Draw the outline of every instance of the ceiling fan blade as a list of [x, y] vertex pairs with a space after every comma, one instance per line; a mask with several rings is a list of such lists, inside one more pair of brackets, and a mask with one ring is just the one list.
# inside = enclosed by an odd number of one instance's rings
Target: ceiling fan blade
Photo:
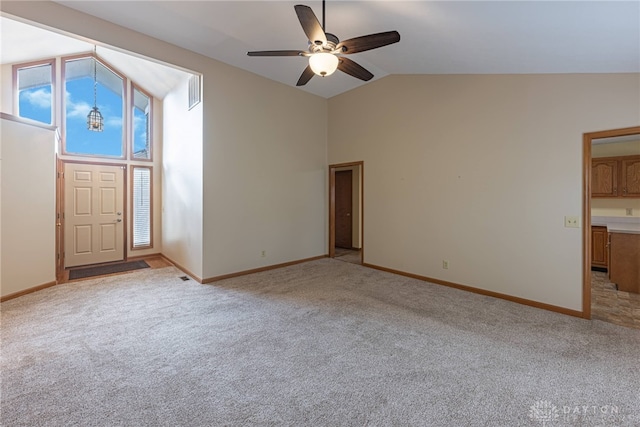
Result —
[[400, 41], [400, 34], [396, 31], [388, 31], [354, 38], [340, 42], [336, 48], [341, 50], [343, 54], [351, 54], [369, 50], [395, 43]]
[[307, 66], [301, 75], [296, 85], [297, 86], [302, 86], [306, 84], [314, 75], [314, 73], [310, 66]]
[[343, 72], [364, 81], [368, 81], [374, 77], [374, 75], [364, 68], [355, 62], [347, 58], [341, 57], [339, 59], [338, 69]]
[[275, 50], [273, 51], [253, 51], [247, 52], [248, 57], [249, 56], [274, 57], [287, 56], [299, 56], [305, 52], [294, 50]]
[[305, 5], [296, 5], [294, 7], [301, 25], [310, 42], [319, 45], [323, 45], [327, 43], [327, 39], [324, 31], [312, 9]]

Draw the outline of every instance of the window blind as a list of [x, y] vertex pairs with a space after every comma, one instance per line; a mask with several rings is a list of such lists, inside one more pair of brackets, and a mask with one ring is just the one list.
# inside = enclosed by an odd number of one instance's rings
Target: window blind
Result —
[[133, 197], [132, 201], [133, 207], [133, 248], [151, 246], [151, 214], [152, 210], [151, 201], [151, 169], [144, 167], [133, 167]]

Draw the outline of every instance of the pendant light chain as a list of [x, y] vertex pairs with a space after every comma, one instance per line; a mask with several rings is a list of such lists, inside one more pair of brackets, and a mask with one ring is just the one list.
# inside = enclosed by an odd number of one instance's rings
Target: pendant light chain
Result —
[[91, 131], [102, 132], [104, 128], [104, 121], [102, 116], [98, 109], [97, 104], [97, 48], [94, 44], [94, 54], [93, 58], [94, 66], [94, 106], [89, 113], [87, 117], [87, 129]]
[[93, 60], [94, 64], [94, 107], [98, 108], [97, 107], [97, 64], [96, 55], [97, 53], [95, 45], [94, 48], [94, 56]]

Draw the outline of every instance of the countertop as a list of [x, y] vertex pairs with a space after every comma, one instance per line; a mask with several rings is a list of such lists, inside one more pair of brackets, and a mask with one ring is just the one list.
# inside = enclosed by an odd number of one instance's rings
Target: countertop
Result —
[[616, 217], [596, 216], [592, 216], [591, 220], [592, 226], [606, 226], [608, 232], [617, 233], [640, 234], [640, 217]]

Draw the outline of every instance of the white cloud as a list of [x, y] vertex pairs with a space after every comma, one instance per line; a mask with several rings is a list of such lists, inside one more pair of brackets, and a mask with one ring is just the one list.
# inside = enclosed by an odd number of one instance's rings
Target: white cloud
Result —
[[87, 102], [81, 101], [75, 102], [71, 97], [70, 92], [66, 92], [66, 115], [67, 119], [80, 118], [84, 121], [92, 108]]
[[113, 116], [109, 116], [104, 119], [105, 126], [112, 127], [122, 127], [122, 118], [120, 117]]
[[38, 108], [46, 109], [50, 109], [52, 103], [51, 92], [43, 88], [32, 91], [25, 91], [21, 92], [20, 96], [33, 107]]
[[135, 115], [133, 119], [133, 123], [134, 135], [138, 135], [140, 139], [145, 140], [146, 140], [146, 136], [147, 130], [146, 128], [147, 122], [146, 118], [144, 118], [138, 115]]

